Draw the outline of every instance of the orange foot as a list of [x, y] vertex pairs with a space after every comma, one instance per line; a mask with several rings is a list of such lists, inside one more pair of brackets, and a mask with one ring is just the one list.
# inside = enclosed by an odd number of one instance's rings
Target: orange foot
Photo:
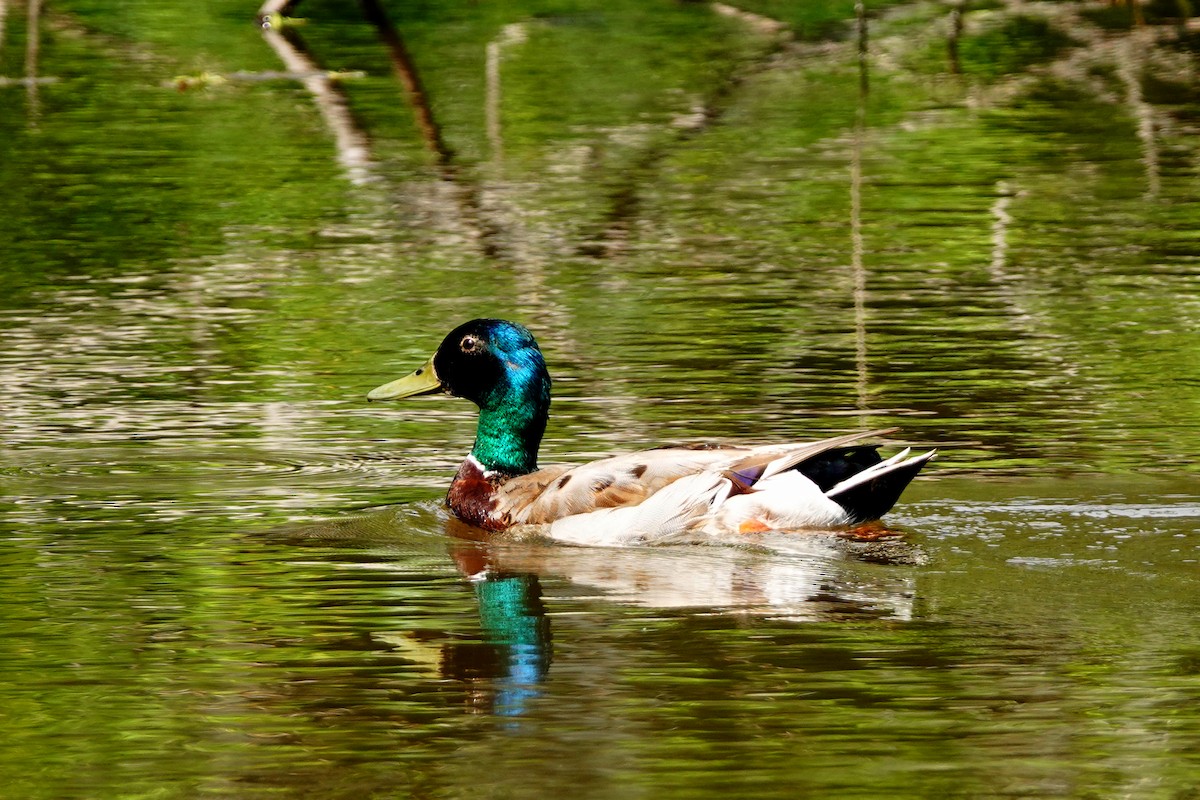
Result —
[[756, 518], [752, 518], [744, 521], [739, 525], [738, 532], [741, 534], [758, 533], [767, 531], [773, 529], [761, 520]]
[[844, 538], [862, 541], [873, 541], [886, 538], [901, 536], [901, 532], [889, 528], [880, 521], [872, 521], [842, 532], [838, 535]]

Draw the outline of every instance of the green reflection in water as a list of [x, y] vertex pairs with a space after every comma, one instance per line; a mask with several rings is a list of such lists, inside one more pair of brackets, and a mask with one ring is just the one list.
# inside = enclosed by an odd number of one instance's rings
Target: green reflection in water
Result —
[[[1145, 10], [1149, 28], [1132, 28], [1107, 8], [1046, 4], [1015, 18], [994, 4], [969, 4], [952, 75], [944, 5], [869, 2], [865, 93], [850, 3], [752, 3], [730, 16], [698, 3], [384, 4], [425, 89], [426, 114], [395, 78], [396, 61], [354, 4], [306, 3], [287, 41], [316, 68], [351, 72], [332, 86], [365, 158], [346, 160], [335, 125], [252, 22], [254, 8], [229, 0], [189, 8], [75, 1], [47, 5], [31, 38], [24, 4], [5, 3], [0, 74], [25, 76], [33, 39], [39, 84], [0, 82], [0, 371], [4, 394], [0, 560], [0, 706], [5, 708], [0, 781], [16, 797], [657, 796], [1191, 796], [1200, 767], [1196, 637], [1197, 257], [1195, 49], [1160, 3]], [[907, 440], [940, 446], [940, 459], [889, 518], [904, 534], [905, 564], [825, 538], [766, 537], [741, 547], [615, 551], [462, 540], [435, 501], [473, 435], [473, 412], [441, 398], [382, 409], [361, 402], [366, 389], [423, 360], [450, 325], [475, 315], [514, 316], [535, 328], [557, 381], [546, 459], [576, 459], [681, 439], [814, 437], [862, 425], [900, 424]], [[446, 151], [432, 149], [428, 121], [436, 122]]]

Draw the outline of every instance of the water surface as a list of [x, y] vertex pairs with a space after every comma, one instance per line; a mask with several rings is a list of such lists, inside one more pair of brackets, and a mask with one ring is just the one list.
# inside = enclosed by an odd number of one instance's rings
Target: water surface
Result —
[[[261, 30], [251, 6], [229, 0], [183, 9], [78, 1], [0, 3], [0, 370], [4, 404], [0, 549], [0, 782], [18, 797], [714, 797], [1192, 797], [1200, 780], [1200, 504], [1199, 241], [1196, 37], [1168, 3], [1146, 6], [1144, 28], [1107, 5], [1025, 4], [1020, 13], [970, 5], [953, 48], [954, 20], [942, 3], [866, 3], [867, 39], [857, 36], [853, 3], [746, 3], [739, 14], [700, 3], [382, 5], [369, 20], [355, 6], [315, 1], [296, 8], [307, 25]], [[543, 461], [576, 460], [677, 441], [802, 439], [898, 425], [885, 444], [937, 447], [940, 455], [887, 519], [898, 537], [877, 543], [768, 534], [730, 546], [587, 550], [520, 538], [475, 542], [438, 502], [473, 434], [473, 408], [447, 397], [368, 406], [365, 391], [422, 363], [451, 326], [480, 314], [518, 319], [537, 333], [556, 383]]]

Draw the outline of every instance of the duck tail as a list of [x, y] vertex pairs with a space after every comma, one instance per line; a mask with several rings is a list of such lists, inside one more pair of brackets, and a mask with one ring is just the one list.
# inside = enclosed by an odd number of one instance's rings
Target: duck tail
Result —
[[[851, 474], [880, 460], [877, 455], [859, 464], [858, 468], [847, 471], [835, 480], [828, 480], [828, 485], [822, 485], [822, 480], [810, 474], [809, 464], [819, 462], [823, 465], [831, 459], [828, 454], [862, 439], [890, 434], [900, 429], [891, 428], [853, 433], [812, 442], [762, 446], [740, 455], [717, 469], [727, 472], [727, 476], [737, 485], [748, 488], [760, 481], [794, 468], [799, 470], [819, 484], [824, 491], [847, 474]], [[872, 453], [877, 446], [866, 446]], [[854, 451], [860, 448], [847, 448]]]
[[859, 524], [880, 518], [893, 507], [904, 490], [926, 463], [936, 455], [936, 449], [909, 458], [910, 449], [906, 448], [898, 454], [870, 466], [842, 481], [827, 491], [826, 495], [844, 509], [850, 518], [849, 524]]

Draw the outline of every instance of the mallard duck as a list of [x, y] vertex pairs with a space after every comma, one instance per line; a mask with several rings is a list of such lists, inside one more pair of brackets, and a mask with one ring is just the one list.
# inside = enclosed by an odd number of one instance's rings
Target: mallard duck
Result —
[[580, 465], [537, 467], [538, 449], [547, 424], [552, 385], [544, 358], [532, 334], [519, 324], [499, 319], [474, 319], [450, 331], [430, 360], [409, 375], [369, 391], [368, 400], [389, 400], [439, 392], [469, 399], [480, 408], [474, 445], [450, 485], [446, 500], [452, 513], [465, 522], [493, 533], [521, 525], [548, 525], [551, 538], [579, 543], [604, 544], [675, 541], [734, 533], [842, 528], [875, 520], [890, 510], [910, 481], [934, 455], [934, 451], [910, 457], [908, 448], [884, 461], [877, 453], [878, 445], [856, 444], [861, 440], [895, 431], [890, 429], [859, 432], [813, 442], [744, 446], [666, 447], [607, 458]]

